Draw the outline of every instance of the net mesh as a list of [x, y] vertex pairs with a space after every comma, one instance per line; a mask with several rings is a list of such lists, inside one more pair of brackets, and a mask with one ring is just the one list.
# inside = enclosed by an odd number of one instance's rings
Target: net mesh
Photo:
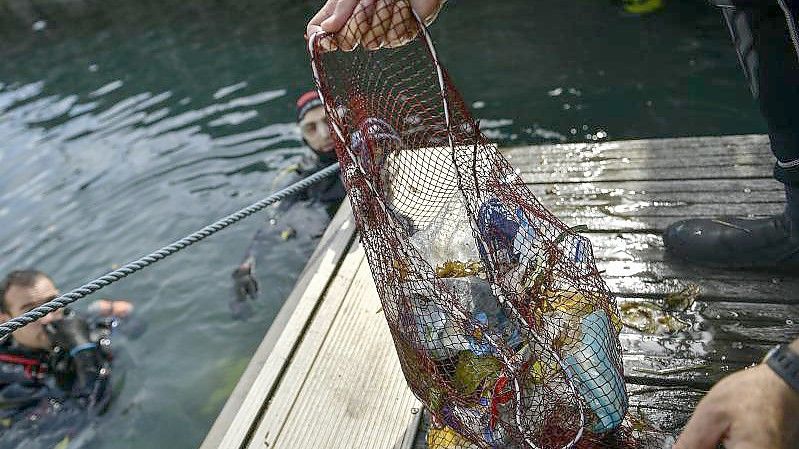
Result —
[[542, 448], [585, 447], [632, 447], [630, 426], [624, 423], [628, 405], [623, 376], [618, 335], [621, 327], [615, 301], [596, 269], [590, 243], [549, 213], [526, 187], [521, 178], [480, 131], [445, 70], [440, 65], [426, 31], [405, 1], [377, 1], [370, 12], [359, 6], [341, 33], [311, 36], [309, 44], [314, 72], [336, 142], [336, 150], [362, 241], [407, 384], [434, 417], [428, 440], [430, 447], [509, 447]]

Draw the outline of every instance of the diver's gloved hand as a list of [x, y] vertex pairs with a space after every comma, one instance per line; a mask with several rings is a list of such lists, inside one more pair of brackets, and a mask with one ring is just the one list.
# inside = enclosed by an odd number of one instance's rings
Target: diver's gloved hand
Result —
[[92, 344], [90, 337], [89, 323], [72, 312], [67, 311], [62, 319], [48, 323], [45, 328], [54, 344], [68, 351]]
[[235, 269], [232, 274], [236, 296], [239, 301], [243, 301], [248, 298], [255, 299], [258, 293], [258, 284], [253, 274], [253, 263], [245, 262]]
[[47, 324], [45, 328], [54, 343], [69, 353], [74, 363], [76, 378], [73, 388], [79, 396], [89, 395], [99, 374], [100, 369], [102, 365], [96, 344], [91, 341], [89, 326], [87, 322], [73, 313], [66, 313], [64, 318]]

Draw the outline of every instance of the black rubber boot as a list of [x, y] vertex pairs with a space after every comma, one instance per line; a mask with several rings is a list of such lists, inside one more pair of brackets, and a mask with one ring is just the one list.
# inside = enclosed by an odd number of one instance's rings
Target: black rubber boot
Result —
[[786, 185], [786, 211], [778, 216], [760, 219], [725, 217], [714, 219], [694, 219], [677, 222], [668, 227], [663, 236], [666, 249], [670, 254], [696, 264], [724, 268], [764, 269], [799, 272], [799, 186], [799, 142], [799, 35], [799, 0], [710, 0], [721, 7], [742, 66], [768, 126], [771, 148], [777, 159], [774, 172], [775, 177]]
[[784, 213], [774, 217], [754, 219], [730, 217], [722, 217], [714, 219], [691, 219], [674, 223], [665, 230], [663, 237], [667, 253], [694, 264], [720, 268], [757, 269], [769, 269], [781, 271], [799, 272], [799, 188], [786, 186], [787, 205]]

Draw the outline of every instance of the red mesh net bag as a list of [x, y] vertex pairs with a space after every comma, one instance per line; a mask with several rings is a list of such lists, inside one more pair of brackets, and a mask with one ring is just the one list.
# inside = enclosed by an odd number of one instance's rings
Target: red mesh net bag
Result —
[[618, 336], [621, 326], [615, 301], [595, 267], [590, 242], [567, 227], [543, 207], [500, 153], [483, 135], [438, 59], [425, 26], [414, 16], [406, 2], [378, 1], [372, 20], [363, 20], [361, 30], [354, 20], [339, 35], [317, 34], [308, 39], [314, 73], [336, 143], [336, 150], [360, 234], [407, 383], [430, 412], [435, 425], [428, 438], [431, 447], [517, 447], [522, 448], [635, 447], [631, 432], [621, 432], [628, 406]]

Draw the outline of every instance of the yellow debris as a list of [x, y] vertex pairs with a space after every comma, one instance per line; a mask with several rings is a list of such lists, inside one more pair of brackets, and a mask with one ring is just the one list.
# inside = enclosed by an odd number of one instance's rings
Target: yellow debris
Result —
[[491, 356], [479, 356], [470, 351], [460, 351], [454, 375], [454, 385], [457, 390], [462, 393], [468, 395], [472, 394], [486, 382], [490, 383], [497, 379], [502, 366], [498, 360]]
[[644, 14], [651, 13], [658, 10], [658, 9], [662, 8], [663, 4], [662, 0], [624, 0], [624, 10], [630, 13], [635, 14]]
[[472, 276], [476, 276], [483, 271], [482, 265], [477, 261], [468, 261], [464, 262], [460, 261], [447, 261], [435, 268], [436, 277], [441, 278], [452, 278]]
[[[578, 292], [565, 290], [551, 291], [547, 290], [545, 294], [550, 300], [548, 304], [549, 310], [544, 311], [558, 311], [565, 312], [571, 315], [582, 317], [588, 315], [596, 310], [598, 301], [590, 296], [587, 299], [582, 293]], [[622, 321], [618, 314], [615, 310], [610, 310], [609, 317], [616, 331], [620, 333], [622, 326]]]
[[296, 230], [290, 227], [283, 230], [280, 235], [282, 240], [288, 240], [296, 236]]
[[429, 449], [477, 449], [477, 447], [469, 441], [454, 431], [451, 427], [446, 426], [442, 428], [436, 428], [432, 427], [428, 430], [427, 443]]

